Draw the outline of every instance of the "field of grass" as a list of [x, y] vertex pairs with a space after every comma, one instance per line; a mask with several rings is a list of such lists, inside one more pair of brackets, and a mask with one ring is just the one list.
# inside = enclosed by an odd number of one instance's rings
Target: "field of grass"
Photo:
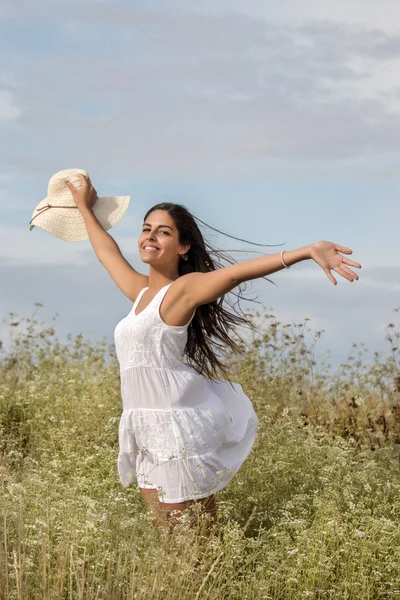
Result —
[[53, 326], [11, 315], [7, 321], [12, 338], [10, 351], [0, 350], [0, 599], [52, 600], [65, 599], [108, 600], [134, 599], [139, 600], [257, 599], [279, 600], [322, 599], [360, 600], [400, 598], [400, 395], [398, 333], [393, 323], [388, 324], [389, 357], [375, 352], [373, 363], [363, 360], [363, 351], [356, 344], [337, 374], [315, 366], [314, 348], [323, 331], [309, 335], [308, 322], [283, 326], [271, 313], [253, 313], [255, 327], [239, 357], [227, 356], [232, 380], [240, 383], [253, 402], [260, 424], [254, 448], [233, 481], [217, 495], [218, 520], [208, 534], [200, 533], [183, 521], [171, 534], [152, 525], [137, 486], [122, 487], [117, 473], [118, 423], [122, 409], [119, 386], [119, 370], [113, 346], [104, 340], [94, 343], [82, 336], [70, 337], [65, 345], [58, 341]]

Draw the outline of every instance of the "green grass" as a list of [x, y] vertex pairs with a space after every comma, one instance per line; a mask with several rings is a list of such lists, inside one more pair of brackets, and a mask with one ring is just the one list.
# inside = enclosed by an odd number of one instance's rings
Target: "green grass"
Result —
[[183, 520], [171, 536], [164, 530], [153, 527], [137, 486], [122, 487], [117, 474], [118, 423], [122, 408], [119, 387], [119, 371], [113, 347], [103, 340], [94, 344], [82, 336], [70, 337], [65, 345], [58, 341], [53, 327], [11, 314], [8, 323], [12, 338], [11, 350], [0, 353], [0, 599], [174, 600], [221, 599], [255, 600], [344, 599], [360, 600], [400, 598], [400, 400], [394, 379], [399, 376], [397, 334], [393, 324], [388, 325], [391, 357], [375, 354], [373, 364], [355, 356], [357, 345], [338, 373], [316, 372], [313, 350], [322, 332], [315, 333], [310, 344], [306, 343], [307, 323], [283, 326], [270, 314], [254, 314], [254, 331], [240, 357], [227, 356], [233, 381], [238, 381], [252, 400], [260, 422], [257, 440], [247, 460], [229, 485], [217, 494], [218, 520], [210, 535], [202, 535]]

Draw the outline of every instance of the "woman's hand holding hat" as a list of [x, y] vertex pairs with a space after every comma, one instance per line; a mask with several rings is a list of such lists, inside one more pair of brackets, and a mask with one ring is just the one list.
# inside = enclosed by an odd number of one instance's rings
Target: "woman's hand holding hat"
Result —
[[86, 212], [91, 211], [106, 231], [115, 225], [123, 217], [130, 203], [130, 196], [102, 196], [98, 198], [96, 190], [92, 186], [88, 173], [83, 169], [65, 169], [54, 174], [49, 180], [47, 197], [38, 203], [33, 213], [29, 225], [31, 231], [36, 225], [60, 239], [71, 241], [80, 241], [89, 239], [84, 216]]
[[83, 173], [79, 173], [75, 176], [78, 177], [81, 183], [79, 187], [75, 187], [71, 182], [67, 181], [66, 180], [66, 184], [73, 196], [73, 198], [81, 213], [87, 210], [91, 210], [96, 202], [98, 198], [97, 193], [90, 180], [89, 176], [86, 177]]

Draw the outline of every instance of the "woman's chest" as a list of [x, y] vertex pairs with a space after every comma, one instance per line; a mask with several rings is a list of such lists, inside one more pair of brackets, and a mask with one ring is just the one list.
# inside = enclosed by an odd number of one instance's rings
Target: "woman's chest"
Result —
[[140, 346], [143, 350], [161, 353], [163, 347], [181, 350], [185, 346], [187, 339], [187, 329], [178, 327], [176, 328], [167, 326], [155, 315], [153, 311], [137, 316], [131, 311], [128, 316], [122, 319], [116, 326], [114, 330], [114, 340], [117, 351], [121, 353], [129, 349]]

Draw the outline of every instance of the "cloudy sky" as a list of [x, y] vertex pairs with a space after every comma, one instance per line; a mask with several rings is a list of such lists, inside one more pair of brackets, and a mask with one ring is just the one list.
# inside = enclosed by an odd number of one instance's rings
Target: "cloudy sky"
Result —
[[[284, 323], [298, 323], [308, 316], [312, 330], [326, 330], [316, 348], [317, 360], [329, 352], [332, 367], [346, 360], [353, 343], [366, 345], [366, 360], [376, 351], [391, 354], [385, 330], [389, 322], [399, 323], [400, 287], [399, 237], [400, 73], [400, 31], [397, 2], [384, 0], [370, 7], [360, 0], [316, 0], [272, 2], [268, 0], [205, 0], [193, 10], [186, 1], [51, 1], [3, 0], [0, 6], [0, 124], [2, 131], [0, 179], [0, 316], [6, 319], [10, 312], [29, 318], [37, 301], [45, 305], [37, 314], [45, 320], [58, 313], [56, 330], [62, 340], [69, 332], [112, 341], [115, 324], [131, 309], [131, 302], [122, 294], [95, 257], [89, 242], [67, 243], [36, 227], [31, 233], [28, 224], [36, 204], [46, 196], [49, 178], [64, 168], [86, 168], [100, 196], [126, 194], [133, 197], [126, 216], [110, 231], [133, 267], [148, 274], [137, 253], [137, 238], [146, 209], [165, 199], [186, 205], [200, 220], [231, 235], [265, 245], [265, 255], [327, 239], [353, 249], [352, 258], [362, 264], [359, 282], [350, 283], [334, 272], [338, 285], [334, 286], [318, 265], [309, 260], [270, 276], [276, 286], [259, 279], [248, 284], [252, 296]], [[207, 238], [226, 249], [253, 249], [202, 227]], [[0, 325], [0, 338], [7, 344], [7, 329]], [[234, 254], [242, 261], [257, 254]], [[254, 302], [243, 303], [245, 309], [255, 308]]]

